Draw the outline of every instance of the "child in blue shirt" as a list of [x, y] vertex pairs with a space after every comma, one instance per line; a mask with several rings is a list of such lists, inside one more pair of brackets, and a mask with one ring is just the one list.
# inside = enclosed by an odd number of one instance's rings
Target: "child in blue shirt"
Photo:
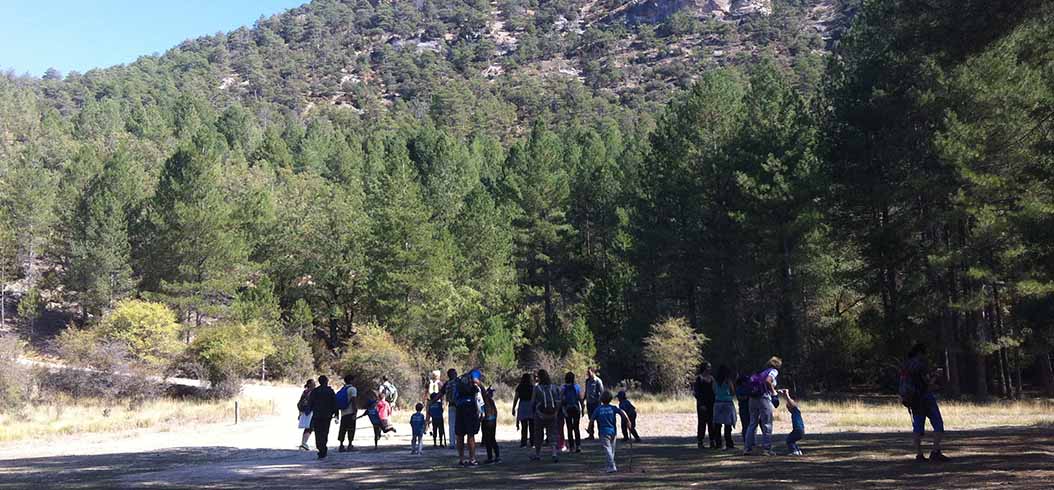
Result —
[[628, 424], [623, 423], [621, 426], [623, 438], [622, 439], [624, 442], [629, 440], [629, 434], [632, 434], [636, 442], [642, 442], [636, 429], [637, 412], [634, 405], [627, 399], [626, 392], [623, 390], [618, 392], [617, 398], [619, 401], [619, 407], [627, 416], [630, 423]]
[[788, 389], [779, 390], [779, 394], [783, 396], [787, 401], [787, 408], [791, 416], [792, 426], [792, 430], [786, 440], [789, 455], [802, 456], [803, 453], [797, 443], [803, 438], [805, 428], [804, 421], [797, 403], [791, 396]]
[[613, 473], [618, 471], [615, 463], [616, 435], [616, 416], [621, 417], [623, 425], [631, 425], [631, 422], [624, 411], [617, 407], [611, 405], [613, 397], [610, 391], [604, 391], [601, 396], [600, 401], [601, 404], [590, 414], [590, 420], [591, 424], [595, 422], [600, 436], [601, 444], [605, 452], [607, 463], [607, 473]]
[[444, 410], [442, 398], [439, 393], [433, 393], [430, 397], [430, 401], [427, 414], [426, 425], [431, 428], [431, 434], [433, 438], [433, 443], [435, 447], [445, 447], [444, 416]]
[[425, 416], [422, 412], [425, 406], [421, 403], [417, 403], [415, 407], [416, 412], [410, 418], [410, 423], [412, 430], [411, 446], [412, 446], [411, 454], [422, 455], [423, 443], [423, 438], [426, 426], [426, 420]]
[[375, 448], [378, 447], [382, 433], [395, 432], [395, 428], [390, 426], [385, 419], [382, 418], [380, 405], [376, 393], [367, 400], [363, 414], [357, 418], [367, 416], [373, 426], [374, 434]]

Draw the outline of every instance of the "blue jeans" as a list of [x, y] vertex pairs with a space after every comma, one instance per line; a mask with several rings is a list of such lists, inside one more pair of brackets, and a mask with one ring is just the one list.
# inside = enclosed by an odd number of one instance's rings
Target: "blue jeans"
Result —
[[745, 447], [745, 451], [750, 452], [756, 445], [756, 432], [759, 427], [762, 433], [761, 443], [760, 446], [765, 450], [771, 450], [771, 437], [773, 430], [773, 417], [774, 407], [769, 397], [752, 397], [749, 402], [750, 412], [750, 422], [746, 436]]
[[792, 453], [801, 450], [797, 444], [804, 436], [804, 431], [795, 427], [787, 437], [786, 442], [788, 451]]
[[925, 430], [925, 422], [928, 417], [934, 432], [943, 433], [944, 429], [943, 421], [935, 395], [928, 393], [922, 398], [921, 406], [912, 411], [912, 424], [914, 433], [920, 435], [924, 434]]

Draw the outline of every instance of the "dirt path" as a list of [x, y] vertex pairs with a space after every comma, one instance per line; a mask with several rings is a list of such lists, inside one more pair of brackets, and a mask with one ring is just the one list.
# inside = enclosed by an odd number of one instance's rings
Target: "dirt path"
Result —
[[[689, 488], [700, 486], [727, 488], [840, 488], [850, 483], [855, 488], [901, 488], [907, 486], [930, 488], [1049, 488], [1054, 479], [1054, 434], [1046, 428], [1019, 428], [950, 433], [948, 451], [956, 459], [945, 466], [912, 462], [908, 439], [904, 433], [810, 433], [802, 443], [807, 455], [803, 458], [772, 457], [759, 472], [759, 459], [740, 456], [735, 452], [700, 451], [685, 433], [694, 430], [693, 414], [642, 415], [640, 429], [647, 441], [634, 447], [620, 446], [618, 460], [623, 472], [613, 477], [600, 474], [602, 453], [596, 442], [587, 442], [583, 454], [562, 456], [560, 463], [528, 461], [526, 449], [520, 449], [513, 426], [501, 426], [503, 464], [467, 470], [455, 467], [456, 451], [428, 447], [422, 456], [409, 455], [408, 411], [396, 412], [398, 434], [382, 441], [378, 450], [367, 446], [372, 434], [361, 418], [357, 452], [340, 454], [333, 450], [325, 461], [316, 461], [314, 452], [298, 451], [299, 433], [295, 426], [295, 404], [300, 388], [252, 385], [244, 395], [275, 400], [277, 414], [237, 425], [213, 424], [170, 432], [134, 431], [117, 435], [90, 435], [42, 443], [0, 446], [0, 488], [264, 488], [312, 487], [317, 488], [458, 488], [610, 487], [613, 483], [626, 488]], [[336, 438], [336, 426], [330, 436], [331, 448]]]

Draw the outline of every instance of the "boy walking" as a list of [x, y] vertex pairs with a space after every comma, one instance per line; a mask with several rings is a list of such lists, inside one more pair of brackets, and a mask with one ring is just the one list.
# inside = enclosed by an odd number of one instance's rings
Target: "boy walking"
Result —
[[618, 408], [626, 414], [629, 420], [629, 424], [625, 423], [621, 424], [622, 434], [623, 435], [622, 439], [624, 442], [629, 440], [629, 435], [632, 434], [636, 442], [642, 442], [636, 429], [637, 412], [634, 405], [627, 399], [626, 392], [623, 390], [618, 393], [617, 398], [619, 402]]
[[613, 473], [618, 471], [615, 462], [616, 436], [616, 415], [622, 418], [622, 424], [631, 425], [631, 422], [624, 411], [617, 407], [610, 405], [613, 397], [610, 391], [604, 391], [600, 399], [600, 404], [597, 408], [590, 416], [590, 423], [596, 423], [602, 446], [605, 452], [607, 463], [606, 473]]

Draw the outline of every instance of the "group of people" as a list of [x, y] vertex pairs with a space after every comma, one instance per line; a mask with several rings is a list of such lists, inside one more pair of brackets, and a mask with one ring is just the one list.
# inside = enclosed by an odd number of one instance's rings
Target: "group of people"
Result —
[[[562, 384], [556, 384], [545, 369], [523, 375], [513, 394], [512, 413], [521, 436], [520, 447], [531, 449], [531, 461], [539, 460], [544, 447], [551, 448], [552, 462], [558, 462], [561, 452], [578, 453], [582, 452], [581, 419], [587, 417], [586, 440], [599, 439], [605, 455], [607, 472], [617, 472], [614, 455], [620, 426], [623, 441], [641, 442], [636, 429], [637, 411], [624, 390], [614, 394], [606, 389], [596, 370], [590, 367], [583, 387], [577, 383], [575, 373], [566, 373]], [[790, 416], [792, 429], [786, 439], [787, 455], [803, 455], [799, 443], [804, 436], [805, 426], [800, 407], [788, 389], [777, 389], [782, 360], [774, 356], [760, 372], [735, 378], [729, 366], [720, 365], [714, 373], [709, 363], [703, 363], [692, 387], [697, 404], [697, 443], [700, 448], [735, 450], [732, 430], [740, 423], [745, 455], [774, 455], [772, 441], [774, 413], [783, 399]], [[435, 447], [457, 448], [461, 466], [478, 466], [476, 437], [482, 431], [482, 443], [487, 452], [486, 465], [502, 461], [497, 440], [498, 411], [492, 387], [485, 386], [483, 373], [477, 368], [461, 375], [454, 369], [447, 370], [447, 380], [440, 380], [440, 371], [433, 371], [425, 397], [416, 403], [409, 419], [412, 432], [411, 453], [421, 454], [428, 428]], [[386, 377], [377, 389], [367, 394], [361, 415], [357, 415], [359, 393], [348, 374], [340, 391], [333, 391], [326, 376], [308, 380], [298, 404], [299, 426], [303, 431], [300, 449], [309, 450], [307, 443], [313, 432], [319, 460], [326, 457], [330, 423], [339, 422], [339, 452], [353, 451], [357, 418], [368, 417], [373, 428], [375, 448], [384, 435], [397, 431], [390, 421], [399, 392]], [[901, 372], [900, 398], [911, 413], [918, 461], [927, 459], [921, 448], [925, 421], [929, 419], [935, 433], [931, 461], [948, 461], [941, 451], [943, 423], [933, 390], [935, 378], [925, 360], [925, 345], [919, 344], [911, 350]]]

